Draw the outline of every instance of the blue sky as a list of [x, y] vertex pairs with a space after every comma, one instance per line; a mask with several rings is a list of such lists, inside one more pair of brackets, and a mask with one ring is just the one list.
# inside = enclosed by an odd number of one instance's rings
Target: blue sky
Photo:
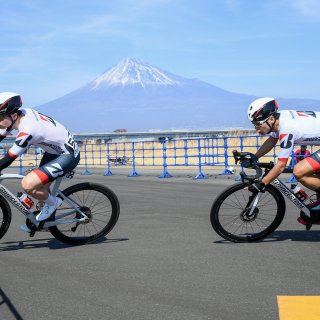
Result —
[[320, 99], [320, 1], [313, 0], [121, 0], [0, 0], [1, 23], [0, 28], [0, 91], [13, 91], [21, 93], [26, 106], [36, 106], [59, 97], [89, 82], [122, 59], [128, 57], [140, 58], [158, 67], [184, 77], [200, 79], [227, 90], [260, 96], [291, 97]]

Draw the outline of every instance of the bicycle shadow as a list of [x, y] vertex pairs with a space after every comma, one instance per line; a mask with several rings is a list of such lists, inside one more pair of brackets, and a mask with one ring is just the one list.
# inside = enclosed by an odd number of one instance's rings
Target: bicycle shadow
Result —
[[[23, 320], [23, 318], [12, 302], [11, 300], [5, 293], [0, 286], [0, 307], [2, 306], [6, 306], [9, 310], [14, 318], [17, 320]], [[1, 307], [0, 309], [1, 311]]]
[[[300, 231], [294, 230], [276, 230], [275, 232], [260, 241], [252, 242], [250, 243], [266, 243], [283, 241], [292, 240], [290, 241], [309, 242], [320, 242], [320, 230], [312, 230], [308, 231], [304, 230]], [[215, 241], [212, 243], [219, 244], [229, 244], [234, 243], [228, 240], [217, 240], [219, 241]]]
[[277, 230], [274, 232], [264, 240], [261, 242], [276, 241], [284, 241], [289, 240], [293, 241], [310, 242], [320, 242], [320, 230], [308, 230], [310, 231], [304, 230]]
[[47, 248], [51, 250], [56, 250], [63, 249], [80, 246], [88, 245], [107, 244], [117, 242], [126, 241], [130, 239], [126, 238], [118, 238], [114, 239], [108, 238], [102, 238], [98, 240], [91, 243], [80, 245], [75, 245], [63, 243], [55, 239], [49, 238], [47, 239], [35, 239], [23, 241], [15, 241], [7, 242], [0, 244], [0, 251], [11, 251], [25, 249], [32, 249]]

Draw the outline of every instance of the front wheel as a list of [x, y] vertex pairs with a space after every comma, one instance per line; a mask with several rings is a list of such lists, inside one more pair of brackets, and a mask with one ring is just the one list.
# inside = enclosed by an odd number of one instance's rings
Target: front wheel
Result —
[[[109, 189], [103, 185], [91, 183], [79, 183], [81, 184], [74, 185], [64, 190], [63, 194], [69, 198], [79, 210], [83, 212], [88, 218], [88, 220], [81, 222], [76, 222], [60, 224], [49, 228], [50, 231], [55, 238], [65, 243], [78, 245], [92, 242], [108, 234], [114, 227], [118, 219], [120, 212], [120, 206], [117, 196]], [[69, 219], [76, 218], [81, 218], [81, 214], [77, 212], [69, 205], [64, 201], [61, 207], [57, 209], [54, 215], [55, 220], [59, 220], [61, 222], [65, 222]], [[73, 212], [72, 216], [69, 212]]]
[[0, 239], [5, 235], [10, 225], [12, 215], [10, 207], [6, 199], [4, 199], [1, 195], [0, 198]]
[[234, 242], [252, 242], [260, 240], [272, 233], [280, 224], [284, 218], [285, 210], [285, 202], [281, 194], [274, 186], [268, 185], [264, 193], [260, 193], [260, 197], [258, 203], [251, 209], [255, 201], [255, 196], [252, 192], [248, 190], [248, 184], [235, 184], [220, 194], [213, 204], [210, 217], [213, 229], [223, 238]]

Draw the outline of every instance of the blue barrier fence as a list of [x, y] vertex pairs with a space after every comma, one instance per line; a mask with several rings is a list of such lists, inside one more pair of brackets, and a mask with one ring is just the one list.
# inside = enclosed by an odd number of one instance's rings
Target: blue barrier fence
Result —
[[[109, 176], [113, 175], [112, 169], [120, 166], [128, 168], [128, 177], [136, 177], [140, 176], [139, 169], [142, 167], [151, 167], [159, 169], [160, 173], [159, 178], [171, 178], [170, 168], [184, 167], [195, 168], [198, 172], [193, 179], [204, 179], [208, 177], [203, 171], [210, 167], [215, 167], [220, 170], [222, 175], [232, 174], [230, 166], [239, 169], [241, 168], [235, 165], [233, 159], [232, 150], [246, 151], [254, 153], [258, 150], [266, 138], [254, 135], [252, 136], [232, 136], [210, 137], [188, 138], [159, 138], [155, 140], [147, 139], [137, 139], [133, 141], [111, 141], [104, 143], [100, 141], [89, 143], [81, 143], [80, 147], [81, 153], [81, 160], [78, 167], [83, 169], [82, 175], [90, 175], [93, 168], [101, 168], [105, 169], [104, 176]], [[38, 166], [42, 157], [42, 152], [40, 148], [31, 147], [26, 154], [16, 160], [12, 166], [18, 168], [21, 174], [27, 169], [34, 166]], [[264, 157], [263, 161], [276, 161], [279, 146], [277, 146], [269, 154]], [[293, 169], [294, 161], [291, 161], [290, 165]]]

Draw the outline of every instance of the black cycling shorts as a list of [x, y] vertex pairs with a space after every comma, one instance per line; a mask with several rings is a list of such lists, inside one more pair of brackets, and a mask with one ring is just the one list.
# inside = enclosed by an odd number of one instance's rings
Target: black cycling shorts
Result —
[[43, 184], [46, 184], [53, 181], [58, 178], [73, 170], [78, 164], [80, 160], [80, 152], [75, 158], [74, 154], [68, 154], [56, 155], [45, 152], [40, 162], [39, 168], [35, 169], [34, 171], [38, 176]]

